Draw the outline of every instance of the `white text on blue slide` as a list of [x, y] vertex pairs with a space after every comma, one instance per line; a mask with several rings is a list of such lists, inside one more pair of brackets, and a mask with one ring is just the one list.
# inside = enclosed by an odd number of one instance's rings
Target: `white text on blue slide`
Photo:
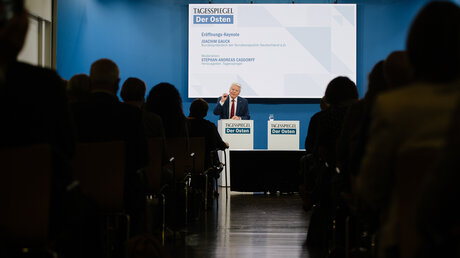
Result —
[[229, 134], [250, 134], [250, 128], [226, 128], [226, 132], [224, 133]]
[[232, 15], [194, 15], [193, 22], [195, 24], [233, 24], [233, 20], [234, 16]]
[[295, 135], [296, 133], [296, 129], [271, 129], [271, 134], [278, 134], [291, 135]]

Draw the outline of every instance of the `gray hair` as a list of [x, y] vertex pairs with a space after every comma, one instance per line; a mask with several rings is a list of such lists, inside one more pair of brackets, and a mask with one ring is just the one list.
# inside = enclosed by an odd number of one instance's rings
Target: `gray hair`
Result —
[[240, 91], [242, 87], [240, 83], [234, 82], [230, 85], [233, 86], [234, 85], [240, 88]]

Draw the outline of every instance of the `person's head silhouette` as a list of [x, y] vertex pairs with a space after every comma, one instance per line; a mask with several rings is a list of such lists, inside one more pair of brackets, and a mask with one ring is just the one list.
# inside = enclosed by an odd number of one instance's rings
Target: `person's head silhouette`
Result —
[[4, 66], [7, 62], [16, 60], [16, 59], [24, 44], [28, 26], [28, 19], [26, 10], [24, 8], [24, 4], [23, 0], [0, 0], [0, 61]]
[[459, 77], [460, 71], [460, 7], [453, 3], [449, 2], [430, 2], [422, 8], [412, 23], [409, 33], [406, 46], [409, 61], [414, 71], [415, 79], [418, 80], [434, 82], [446, 82], [454, 80]]

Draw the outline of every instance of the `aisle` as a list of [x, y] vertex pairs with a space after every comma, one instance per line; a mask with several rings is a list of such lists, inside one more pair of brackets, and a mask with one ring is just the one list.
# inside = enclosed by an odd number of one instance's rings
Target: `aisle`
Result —
[[202, 215], [202, 220], [190, 224], [184, 240], [167, 245], [173, 257], [195, 257], [199, 258], [228, 257], [312, 257], [304, 245], [308, 225], [309, 213], [304, 212], [301, 207], [301, 201], [299, 195], [253, 195], [232, 193], [228, 199], [225, 198], [225, 190], [220, 194], [219, 207]]

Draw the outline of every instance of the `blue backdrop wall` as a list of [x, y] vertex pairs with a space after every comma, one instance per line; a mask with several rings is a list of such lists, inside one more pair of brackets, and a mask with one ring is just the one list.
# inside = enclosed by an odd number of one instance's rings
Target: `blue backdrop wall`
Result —
[[[109, 58], [115, 61], [120, 69], [122, 82], [129, 77], [138, 77], [145, 81], [149, 89], [159, 82], [169, 82], [177, 87], [183, 99], [185, 115], [188, 115], [189, 104], [194, 100], [187, 97], [188, 85], [188, 3], [208, 3], [208, 0], [187, 1], [183, 0], [59, 0], [57, 14], [57, 71], [63, 78], [68, 79], [73, 75], [79, 73], [88, 73], [91, 63], [100, 58]], [[361, 97], [366, 92], [367, 76], [375, 63], [384, 58], [392, 51], [404, 49], [406, 35], [411, 21], [417, 12], [429, 0], [357, 0], [355, 1], [337, 1], [341, 3], [356, 3], [358, 27], [357, 37], [357, 85]], [[300, 148], [304, 148], [304, 141], [310, 117], [319, 110], [319, 101], [310, 99], [296, 100], [271, 99], [267, 100], [250, 99], [250, 112], [255, 125], [254, 138], [254, 149], [267, 149], [267, 121], [269, 113], [273, 113], [276, 120], [300, 120], [301, 129], [300, 140]], [[206, 119], [217, 122], [218, 117], [212, 114], [217, 99], [208, 99], [210, 110]], [[223, 0], [213, 0], [212, 3], [248, 3], [251, 1]], [[293, 0], [261, 1], [254, 1], [254, 3], [291, 3]], [[331, 3], [335, 1], [318, 1], [296, 0], [295, 3]]]

